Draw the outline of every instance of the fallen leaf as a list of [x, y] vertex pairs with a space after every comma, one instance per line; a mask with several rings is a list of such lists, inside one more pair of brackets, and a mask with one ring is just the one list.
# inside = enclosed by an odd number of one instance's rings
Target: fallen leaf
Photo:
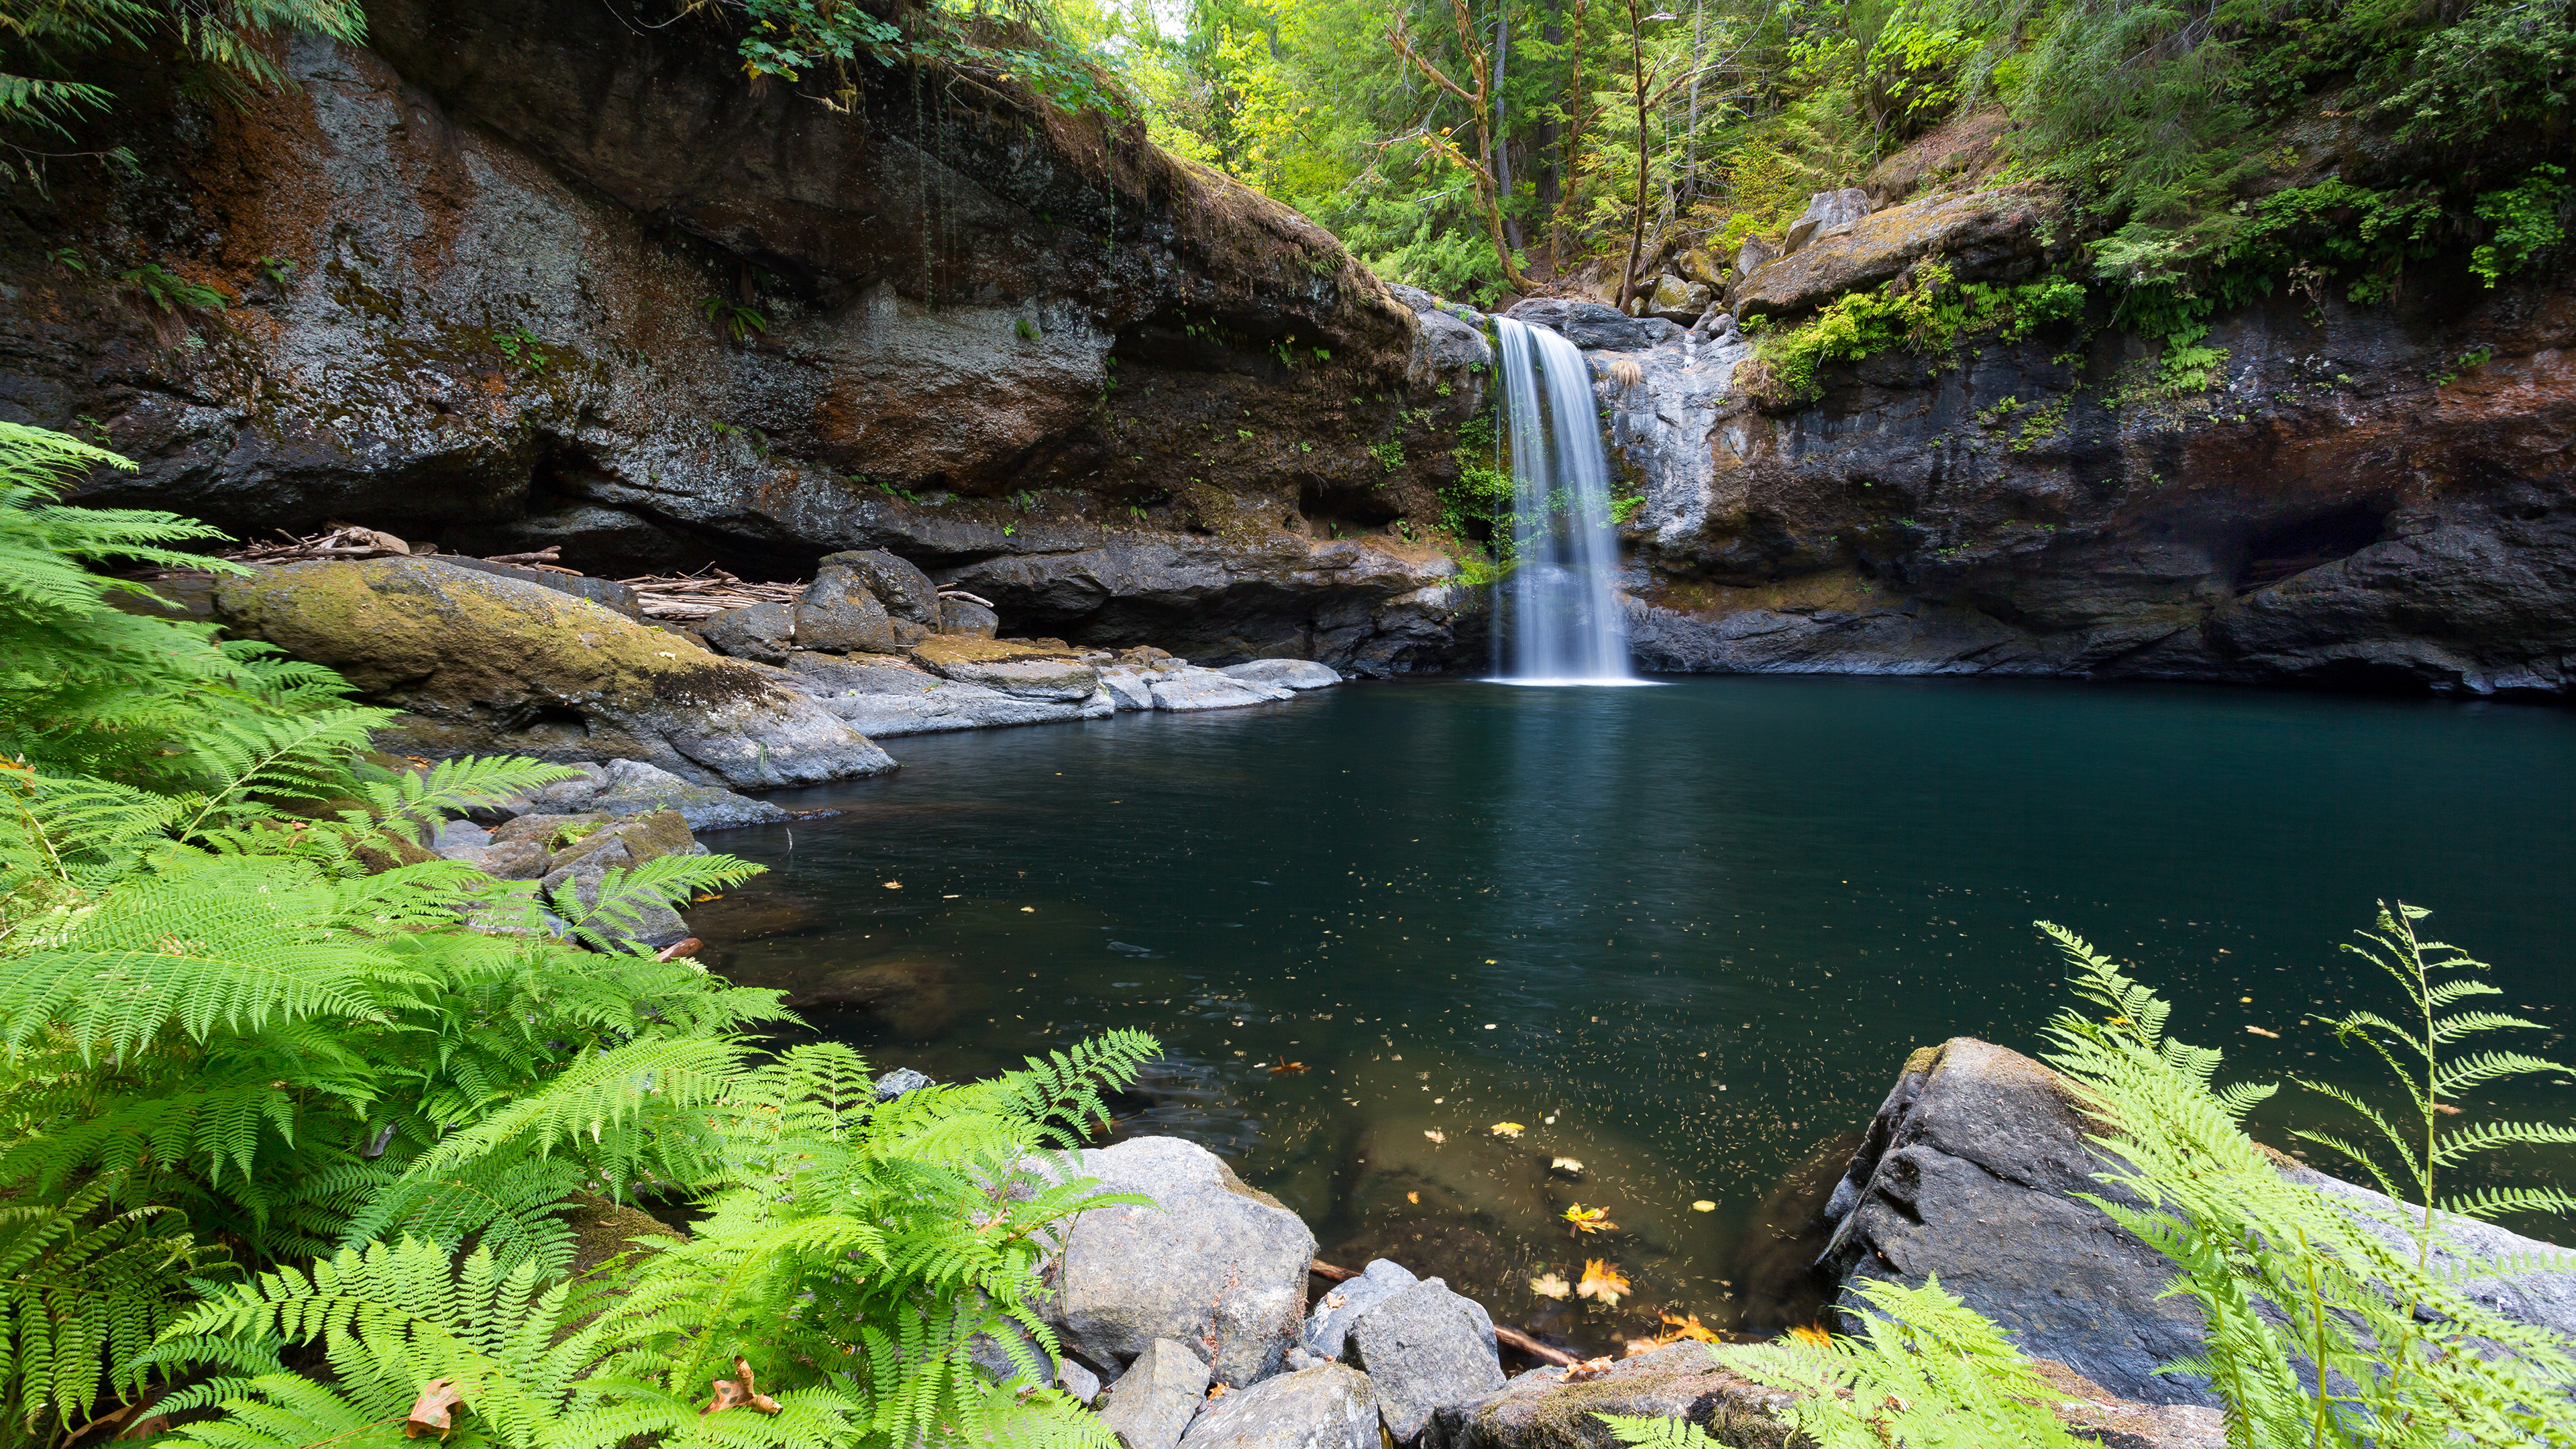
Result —
[[1661, 1322], [1674, 1331], [1663, 1337], [1663, 1342], [1688, 1341], [1715, 1343], [1720, 1341], [1715, 1333], [1705, 1327], [1695, 1315], [1677, 1316], [1668, 1311], [1659, 1311]]
[[460, 1395], [447, 1378], [430, 1380], [418, 1394], [405, 1423], [405, 1437], [414, 1438], [434, 1433], [443, 1439], [453, 1428], [453, 1413], [461, 1404]]
[[1551, 1272], [1529, 1280], [1531, 1290], [1538, 1295], [1547, 1298], [1562, 1298], [1571, 1294], [1571, 1286], [1563, 1276]]
[[1608, 1373], [1613, 1364], [1613, 1360], [1604, 1356], [1581, 1362], [1568, 1368], [1562, 1381], [1569, 1383], [1581, 1382], [1600, 1377]]
[[1491, 1124], [1489, 1131], [1496, 1135], [1508, 1138], [1516, 1138], [1525, 1130], [1524, 1125], [1516, 1122], [1503, 1121]]
[[1617, 1229], [1618, 1225], [1607, 1220], [1605, 1208], [1584, 1209], [1580, 1203], [1574, 1203], [1561, 1216], [1577, 1233], [1588, 1234]]
[[1601, 1260], [1587, 1260], [1582, 1278], [1577, 1290], [1578, 1296], [1596, 1299], [1606, 1306], [1615, 1306], [1620, 1299], [1632, 1291], [1629, 1281], [1614, 1267]]
[[2444, 1115], [2461, 1115], [2463, 1109], [2444, 1103], [2434, 1103], [2432, 1107], [2435, 1111]]
[[1407, 1196], [1408, 1203], [1414, 1204], [1418, 1205], [1420, 1200], [1418, 1191], [1408, 1191]]
[[883, 883], [884, 888], [889, 889], [900, 889], [902, 885], [898, 881], [888, 881]]
[[1793, 1326], [1788, 1332], [1788, 1336], [1797, 1343], [1820, 1349], [1829, 1348], [1831, 1344], [1831, 1337], [1822, 1327], [1808, 1326]]
[[2249, 1034], [2253, 1034], [2272, 1039], [2278, 1039], [2280, 1033], [2257, 1026], [2248, 1025], [2246, 1030]]
[[777, 1414], [782, 1408], [775, 1399], [756, 1390], [752, 1368], [746, 1359], [738, 1357], [735, 1361], [736, 1378], [712, 1380], [713, 1398], [701, 1411], [702, 1416], [724, 1411], [736, 1407], [750, 1407], [763, 1414]]
[[1436, 1145], [1445, 1143], [1445, 1134], [1437, 1130], [1425, 1130], [1424, 1137]]
[[1584, 1170], [1584, 1165], [1579, 1159], [1559, 1156], [1552, 1159], [1550, 1168], [1579, 1176]]
[[1221, 1382], [1211, 1383], [1207, 1396], [1210, 1401], [1224, 1396], [1228, 1391], [1228, 1386]]
[[1337, 1309], [1346, 1305], [1347, 1300], [1345, 1295], [1339, 1291], [1327, 1293], [1323, 1300], [1324, 1306], [1329, 1309]]
[[1692, 1210], [1700, 1212], [1712, 1212], [1717, 1204], [1712, 1200], [1694, 1200], [1690, 1205]]
[[1309, 1070], [1305, 1063], [1284, 1060], [1268, 1068], [1271, 1074], [1290, 1073], [1303, 1073]]

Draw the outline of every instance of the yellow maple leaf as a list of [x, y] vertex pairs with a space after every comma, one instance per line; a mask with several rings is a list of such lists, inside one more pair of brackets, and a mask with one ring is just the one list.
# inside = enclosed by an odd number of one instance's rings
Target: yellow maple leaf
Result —
[[1525, 1130], [1524, 1125], [1516, 1122], [1503, 1121], [1491, 1124], [1489, 1131], [1496, 1135], [1508, 1138], [1516, 1138]]
[[1787, 1335], [1795, 1342], [1820, 1349], [1831, 1347], [1831, 1336], [1820, 1327], [1808, 1326], [1793, 1326]]
[[1660, 1320], [1673, 1331], [1662, 1336], [1661, 1341], [1666, 1343], [1685, 1340], [1712, 1343], [1720, 1341], [1715, 1333], [1705, 1327], [1695, 1315], [1677, 1316], [1669, 1311], [1659, 1311]]
[[1566, 1279], [1560, 1275], [1550, 1272], [1529, 1280], [1532, 1291], [1540, 1296], [1550, 1298], [1562, 1298], [1569, 1295], [1572, 1290]]
[[1607, 1220], [1606, 1208], [1585, 1209], [1579, 1202], [1571, 1205], [1561, 1216], [1576, 1232], [1586, 1234], [1616, 1229], [1618, 1225]]
[[1600, 1259], [1587, 1260], [1582, 1278], [1577, 1290], [1578, 1296], [1596, 1299], [1605, 1306], [1615, 1306], [1621, 1298], [1632, 1291], [1629, 1281], [1614, 1267]]

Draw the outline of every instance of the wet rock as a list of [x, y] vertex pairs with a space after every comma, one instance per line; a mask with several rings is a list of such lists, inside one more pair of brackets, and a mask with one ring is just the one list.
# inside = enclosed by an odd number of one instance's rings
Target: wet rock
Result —
[[910, 1092], [934, 1085], [931, 1078], [915, 1069], [901, 1068], [878, 1076], [873, 1085], [874, 1096], [880, 1103], [892, 1101]]
[[1200, 1409], [1210, 1380], [1208, 1365], [1187, 1347], [1171, 1339], [1158, 1339], [1149, 1344], [1110, 1387], [1099, 1409], [1104, 1425], [1116, 1434], [1126, 1449], [1173, 1449]]
[[[1913, 1054], [1826, 1208], [1838, 1224], [1823, 1261], [1846, 1282], [1877, 1277], [1915, 1283], [1936, 1272], [1945, 1288], [2014, 1333], [2026, 1353], [2061, 1362], [2122, 1397], [2153, 1403], [2216, 1404], [2199, 1379], [2156, 1373], [2159, 1364], [2201, 1351], [2201, 1317], [2184, 1298], [2159, 1298], [2175, 1277], [2171, 1261], [2116, 1225], [2082, 1195], [2134, 1201], [2094, 1176], [2106, 1166], [2092, 1151], [2070, 1087], [2049, 1068], [2006, 1049], [1963, 1036]], [[2472, 1295], [2509, 1319], [2576, 1335], [2576, 1274], [2523, 1273], [2471, 1284]], [[2461, 1223], [2451, 1247], [2479, 1257], [2528, 1257], [2564, 1251], [2481, 1223]], [[2284, 1174], [2371, 1210], [2390, 1211], [2395, 1205], [2376, 1193], [2294, 1166]]]
[[2035, 187], [2010, 187], [1966, 196], [1928, 199], [1865, 215], [1745, 275], [1729, 296], [1738, 317], [1796, 313], [1815, 308], [1846, 292], [1891, 281], [1917, 262], [1938, 257], [1958, 281], [2016, 281], [2039, 269], [2056, 206], [2045, 191]]
[[1417, 371], [1427, 376], [1492, 366], [1493, 349], [1481, 329], [1443, 310], [1422, 311], [1418, 317], [1421, 328], [1417, 349]]
[[1211, 1402], [1197, 1417], [1179, 1443], [1186, 1449], [1373, 1449], [1380, 1444], [1380, 1401], [1369, 1377], [1340, 1364], [1329, 1364], [1278, 1376]]
[[1539, 1369], [1513, 1377], [1499, 1393], [1436, 1410], [1421, 1440], [1426, 1449], [1616, 1449], [1619, 1441], [1597, 1414], [1687, 1419], [1734, 1449], [1788, 1449], [1788, 1429], [1775, 1415], [1791, 1395], [1761, 1387], [1721, 1369], [1703, 1344], [1677, 1343], [1617, 1362], [1598, 1377], [1568, 1385], [1563, 1368]]
[[1360, 1311], [1352, 1321], [1347, 1342], [1355, 1361], [1377, 1386], [1387, 1430], [1398, 1443], [1411, 1443], [1421, 1434], [1436, 1409], [1477, 1399], [1505, 1386], [1490, 1316], [1482, 1306], [1449, 1290], [1443, 1281], [1434, 1277], [1402, 1288]]
[[636, 758], [698, 783], [759, 787], [813, 783], [892, 769], [892, 758], [802, 694], [779, 686], [756, 667], [678, 648], [665, 635], [582, 600], [532, 585], [413, 558], [283, 565], [223, 585], [217, 601], [233, 630], [338, 670], [369, 699], [405, 711], [379, 742], [392, 753], [434, 757], [513, 753], [554, 761]]
[[588, 801], [588, 809], [611, 816], [637, 815], [655, 811], [673, 811], [682, 817], [693, 832], [776, 822], [792, 818], [788, 811], [771, 803], [746, 797], [717, 787], [694, 784], [656, 766], [633, 760], [616, 760], [606, 765], [607, 784]]
[[1016, 698], [1079, 704], [1099, 691], [1098, 671], [1073, 653], [1026, 641], [976, 639], [953, 635], [935, 635], [921, 641], [913, 650], [913, 657], [932, 672], [957, 683], [979, 686]]
[[1167, 672], [1149, 685], [1155, 709], [1182, 712], [1235, 708], [1294, 697], [1291, 690], [1246, 678], [1240, 678], [1218, 671], [1192, 668]]
[[1045, 1306], [1068, 1348], [1101, 1365], [1124, 1366], [1160, 1337], [1206, 1351], [1214, 1379], [1241, 1388], [1275, 1373], [1300, 1324], [1315, 1239], [1302, 1221], [1274, 1199], [1245, 1185], [1214, 1153], [1180, 1139], [1147, 1137], [1083, 1153], [1082, 1170], [1109, 1191], [1143, 1194], [1157, 1205], [1100, 1207], [1079, 1215], [1066, 1233], [1060, 1259], [1059, 1294]]
[[529, 843], [549, 851], [562, 847], [610, 823], [612, 817], [601, 813], [552, 813], [532, 811], [492, 827], [492, 838], [497, 843]]
[[1538, 297], [1516, 304], [1503, 315], [1532, 325], [1549, 327], [1585, 350], [1636, 351], [1680, 334], [1681, 328], [1661, 318], [1631, 318], [1607, 304]]
[[1738, 1291], [1738, 1326], [1746, 1328], [1782, 1330], [1818, 1322], [1837, 1288], [1815, 1265], [1831, 1236], [1836, 1222], [1825, 1210], [1864, 1136], [1858, 1131], [1839, 1134], [1816, 1145], [1773, 1187], [1749, 1217], [1730, 1256]]
[[1263, 659], [1224, 667], [1220, 672], [1232, 677], [1299, 691], [1328, 687], [1342, 682], [1339, 674], [1330, 668], [1310, 660], [1288, 659]]
[[939, 632], [992, 640], [998, 635], [999, 617], [991, 608], [967, 599], [945, 597], [940, 600]]
[[[1106, 716], [1116, 709], [1114, 698], [1096, 690], [1080, 699], [1036, 698], [943, 677], [907, 663], [861, 664], [818, 654], [799, 654], [790, 659], [789, 668], [818, 703], [872, 738], [972, 729], [1046, 723]], [[1067, 683], [1078, 683], [1078, 674], [1065, 673]], [[983, 643], [968, 636], [952, 636], [970, 643]]]
[[1337, 1284], [1317, 1301], [1302, 1330], [1301, 1347], [1318, 1360], [1331, 1361], [1342, 1359], [1350, 1327], [1360, 1313], [1422, 1280], [1392, 1260], [1377, 1258], [1366, 1263], [1358, 1276]]
[[1874, 204], [1868, 192], [1857, 188], [1815, 193], [1804, 212], [1789, 228], [1783, 246], [1783, 254], [1794, 254], [1818, 238], [1847, 228], [1871, 214]]
[[1057, 1363], [1056, 1386], [1084, 1405], [1093, 1404], [1102, 1395], [1102, 1387], [1099, 1377], [1077, 1361], [1067, 1357]]
[[642, 616], [637, 597], [632, 589], [611, 579], [553, 572], [498, 563], [468, 555], [438, 554], [439, 560], [449, 565], [518, 580], [584, 598], [642, 623]]
[[779, 602], [764, 602], [717, 613], [702, 621], [696, 628], [703, 642], [722, 655], [771, 664], [784, 663], [795, 643], [796, 621], [794, 606]]

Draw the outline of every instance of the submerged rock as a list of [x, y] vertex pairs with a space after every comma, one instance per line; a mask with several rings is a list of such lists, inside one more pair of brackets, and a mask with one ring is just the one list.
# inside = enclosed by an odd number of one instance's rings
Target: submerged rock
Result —
[[1198, 1416], [1180, 1442], [1184, 1449], [1377, 1449], [1380, 1444], [1380, 1398], [1370, 1378], [1340, 1364], [1326, 1364], [1273, 1378], [1211, 1402]]
[[1275, 1373], [1300, 1324], [1315, 1239], [1301, 1219], [1268, 1195], [1246, 1186], [1221, 1159], [1197, 1145], [1174, 1138], [1141, 1138], [1082, 1154], [1081, 1172], [1100, 1181], [1102, 1190], [1143, 1194], [1156, 1206], [1103, 1206], [1078, 1215], [1065, 1233], [1058, 1265], [1058, 1293], [1044, 1305], [1067, 1347], [1095, 1364], [1123, 1368], [1157, 1339], [1172, 1339], [1205, 1351], [1215, 1380], [1241, 1388]]
[[758, 667], [681, 648], [666, 635], [589, 602], [549, 589], [414, 557], [285, 565], [229, 581], [218, 590], [217, 605], [234, 631], [274, 643], [291, 655], [335, 668], [370, 699], [405, 711], [379, 740], [390, 753], [434, 757], [514, 753], [552, 761], [637, 758], [697, 783], [760, 786], [803, 784], [883, 772], [895, 764], [885, 752], [802, 694], [780, 686]]

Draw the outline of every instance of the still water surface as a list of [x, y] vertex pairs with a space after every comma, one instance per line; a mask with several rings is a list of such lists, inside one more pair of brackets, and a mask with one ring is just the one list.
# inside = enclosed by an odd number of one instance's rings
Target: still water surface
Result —
[[[945, 1079], [985, 1072], [1113, 1025], [1151, 1029], [1169, 1050], [1119, 1130], [1174, 1132], [1205, 1142], [1312, 1222], [1328, 1262], [1388, 1255], [1485, 1298], [1498, 1315], [1597, 1348], [1651, 1329], [1663, 1307], [1746, 1327], [1807, 1317], [1814, 1306], [1782, 1288], [1780, 1228], [1806, 1210], [1793, 1180], [1836, 1168], [1911, 1048], [1965, 1032], [2027, 1050], [2067, 997], [2033, 918], [2061, 921], [2127, 960], [2179, 1002], [2177, 1033], [2227, 1048], [2234, 1071], [2359, 1076], [2311, 1014], [2383, 997], [2336, 944], [2386, 895], [2436, 907], [2440, 933], [2493, 962], [2508, 1005], [2570, 1023], [2566, 944], [2576, 937], [2576, 716], [2552, 708], [2170, 688], [1831, 678], [1694, 678], [1647, 690], [1528, 690], [1460, 680], [1357, 684], [1265, 708], [898, 740], [896, 776], [776, 797], [843, 816], [712, 838], [772, 872], [693, 915], [715, 970], [791, 993], [816, 1031]], [[1533, 1289], [1578, 1280], [1589, 1257], [1622, 1270], [1636, 1290], [1615, 1308]], [[2517, 1118], [2576, 1116], [2576, 1089], [2542, 1081], [2500, 1105]], [[2260, 1128], [2274, 1143], [2325, 1114], [2289, 1093]], [[1576, 1241], [1556, 1216], [1575, 1203], [1606, 1208], [1619, 1230]], [[2522, 1177], [2576, 1186], [2576, 1155], [2517, 1162]]]

